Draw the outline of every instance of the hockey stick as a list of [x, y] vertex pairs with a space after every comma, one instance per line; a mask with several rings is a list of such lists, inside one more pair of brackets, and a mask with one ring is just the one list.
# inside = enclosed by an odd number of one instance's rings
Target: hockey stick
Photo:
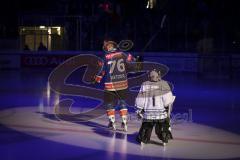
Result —
[[[143, 61], [143, 59], [144, 53], [147, 48], [157, 36], [163, 28], [166, 20], [167, 15], [165, 13], [164, 16], [163, 16], [161, 21], [160, 28], [156, 31], [157, 32], [153, 34], [148, 41], [142, 50], [137, 57], [137, 59], [139, 62]], [[137, 63], [137, 69], [138, 67], [140, 71], [142, 67], [141, 65], [142, 65], [140, 62], [138, 65]]]
[[147, 48], [157, 36], [163, 28], [164, 26], [164, 24], [166, 20], [167, 15], [165, 14], [162, 19], [161, 22], [160, 28], [161, 29], [157, 30], [158, 31], [154, 34], [153, 35], [149, 40], [142, 50], [141, 54], [140, 52], [141, 56], [143, 56], [144, 52]]

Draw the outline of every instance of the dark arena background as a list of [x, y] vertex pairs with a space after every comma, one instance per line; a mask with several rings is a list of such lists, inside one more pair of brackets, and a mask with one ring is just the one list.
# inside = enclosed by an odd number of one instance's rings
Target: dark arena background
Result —
[[[171, 160], [188, 159], [240, 159], [240, 38], [240, 19], [239, 1], [235, 0], [50, 0], [2, 0], [0, 6], [0, 160], [28, 159], [55, 160], [99, 159], [128, 160], [167, 159]], [[103, 45], [105, 39], [110, 39], [121, 45], [125, 52], [130, 53], [137, 59], [141, 67], [159, 65], [163, 67], [162, 79], [168, 81], [176, 98], [171, 115], [171, 130], [174, 138], [164, 147], [153, 131], [151, 141], [147, 144], [140, 144], [135, 140], [142, 122], [137, 118], [134, 105], [136, 96], [143, 81], [139, 79], [134, 82], [134, 77], [147, 77], [144, 70], [138, 73], [132, 72], [128, 74], [130, 90], [128, 100], [128, 131], [124, 132], [120, 130], [113, 131], [107, 128], [108, 119], [102, 106], [104, 89], [103, 84], [91, 83], [93, 75], [96, 71], [96, 59], [101, 59], [104, 55]], [[119, 114], [116, 115], [117, 129], [121, 126]]]

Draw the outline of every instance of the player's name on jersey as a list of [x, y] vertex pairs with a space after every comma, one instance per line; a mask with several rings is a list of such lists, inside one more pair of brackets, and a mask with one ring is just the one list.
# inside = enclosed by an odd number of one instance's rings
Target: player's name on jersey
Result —
[[111, 80], [120, 79], [121, 79], [125, 78], [125, 74], [122, 74], [118, 75], [114, 75], [110, 76]]

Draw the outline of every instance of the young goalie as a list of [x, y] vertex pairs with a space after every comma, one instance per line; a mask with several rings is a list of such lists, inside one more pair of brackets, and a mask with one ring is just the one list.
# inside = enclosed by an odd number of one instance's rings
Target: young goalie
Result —
[[154, 70], [152, 70], [149, 74], [149, 78], [150, 80], [143, 83], [137, 97], [135, 103], [136, 108], [137, 106], [137, 113], [138, 117], [142, 119], [142, 124], [137, 137], [137, 141], [140, 143], [142, 142], [147, 144], [150, 140], [151, 135], [154, 125], [155, 127], [155, 132], [158, 137], [163, 143], [164, 147], [170, 138], [171, 139], [173, 138], [172, 137], [170, 125], [170, 114], [173, 102], [174, 102], [175, 98], [172, 93], [169, 84], [165, 81], [161, 79], [161, 75], [160, 71]]

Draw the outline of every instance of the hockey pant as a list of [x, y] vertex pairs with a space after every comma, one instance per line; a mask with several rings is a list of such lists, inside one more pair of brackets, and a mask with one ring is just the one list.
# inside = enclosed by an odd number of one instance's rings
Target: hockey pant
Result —
[[114, 123], [115, 121], [115, 111], [116, 105], [119, 106], [119, 113], [122, 119], [122, 122], [126, 124], [127, 123], [127, 119], [128, 109], [127, 109], [125, 100], [127, 95], [127, 89], [123, 90], [115, 91], [104, 91], [104, 106], [106, 107], [107, 115], [110, 121]]

